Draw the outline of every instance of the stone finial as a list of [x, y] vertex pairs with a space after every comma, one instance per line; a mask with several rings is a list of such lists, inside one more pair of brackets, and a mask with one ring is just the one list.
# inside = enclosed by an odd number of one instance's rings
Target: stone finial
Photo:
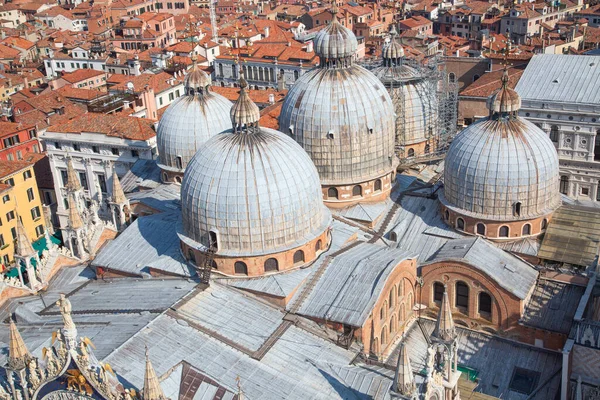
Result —
[[402, 342], [400, 350], [399, 356], [393, 382], [392, 391], [406, 397], [413, 398], [416, 391], [416, 386], [410, 361], [406, 345]]
[[455, 325], [454, 324], [450, 305], [447, 292], [447, 288], [445, 285], [444, 292], [442, 302], [439, 312], [437, 320], [435, 329], [432, 335], [433, 336], [443, 341], [449, 342], [455, 339], [456, 335]]
[[144, 384], [142, 396], [143, 396], [143, 400], [167, 400], [160, 385], [159, 379], [158, 378], [149, 358], [149, 350], [146, 346], [146, 364], [144, 380]]
[[69, 218], [68, 224], [71, 229], [79, 229], [83, 227], [83, 222], [79, 213], [76, 203], [75, 198], [73, 193], [68, 194]]
[[82, 188], [78, 177], [73, 165], [72, 158], [68, 157], [67, 160], [67, 182], [66, 187], [67, 191], [72, 192], [78, 191]]
[[30, 240], [28, 237], [22, 222], [17, 214], [16, 238], [15, 249], [15, 255], [23, 257], [30, 257], [36, 254], [35, 250], [33, 248]]
[[17, 370], [22, 370], [26, 367], [31, 356], [14, 322], [11, 317], [9, 324], [9, 346], [8, 365], [10, 369]]
[[127, 199], [125, 195], [115, 169], [113, 167], [112, 182], [112, 199], [113, 203], [118, 204], [123, 204], [127, 203]]

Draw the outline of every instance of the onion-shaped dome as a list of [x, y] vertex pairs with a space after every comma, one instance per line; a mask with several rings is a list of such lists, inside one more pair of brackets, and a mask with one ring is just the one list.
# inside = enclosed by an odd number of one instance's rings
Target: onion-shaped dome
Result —
[[517, 93], [507, 87], [507, 78], [505, 74], [502, 87], [493, 95], [488, 103], [490, 110], [490, 116], [471, 125], [458, 134], [450, 147], [445, 160], [443, 204], [461, 214], [478, 218], [499, 221], [532, 219], [547, 215], [553, 211], [560, 205], [559, 182], [559, 163], [556, 149], [546, 134], [532, 123], [517, 116], [520, 100]]
[[280, 128], [291, 136], [307, 151], [317, 168], [323, 185], [350, 185], [378, 178], [394, 170], [396, 163], [394, 151], [394, 108], [391, 98], [382, 83], [369, 71], [360, 66], [354, 64], [349, 52], [354, 52], [356, 39], [353, 33], [345, 28], [335, 18], [323, 31], [322, 38], [331, 36], [330, 31], [344, 29], [345, 34], [336, 36], [341, 42], [336, 46], [350, 50], [337, 53], [327, 53], [331, 58], [325, 59], [322, 52], [320, 66], [302, 75], [290, 89], [284, 101], [279, 119]]
[[187, 245], [202, 251], [210, 247], [216, 250], [217, 255], [243, 257], [250, 257], [281, 252], [301, 246], [317, 238], [327, 230], [331, 221], [331, 214], [322, 202], [318, 174], [310, 158], [295, 141], [278, 131], [259, 127], [258, 122], [259, 117], [242, 84], [240, 97], [233, 106], [231, 114], [234, 128], [212, 138], [201, 147], [189, 164], [182, 183], [181, 194], [183, 221], [180, 237]]
[[315, 54], [319, 56], [322, 63], [332, 60], [341, 60], [353, 57], [357, 51], [358, 43], [356, 37], [351, 30], [345, 27], [338, 21], [336, 16], [338, 7], [334, 4], [331, 10], [333, 16], [332, 21], [327, 27], [318, 32], [313, 41]]
[[390, 33], [391, 37], [389, 42], [385, 43], [382, 50], [382, 56], [384, 63], [384, 65], [388, 66], [395, 65], [400, 65], [402, 60], [404, 56], [404, 50], [402, 46], [396, 39], [397, 33], [393, 24]]
[[201, 145], [213, 136], [231, 127], [228, 118], [232, 103], [224, 97], [210, 90], [210, 77], [195, 63], [185, 78], [184, 85], [184, 95], [175, 100], [167, 109], [160, 120], [157, 130], [157, 145], [159, 153], [159, 165], [163, 170], [182, 173], [193, 156]]

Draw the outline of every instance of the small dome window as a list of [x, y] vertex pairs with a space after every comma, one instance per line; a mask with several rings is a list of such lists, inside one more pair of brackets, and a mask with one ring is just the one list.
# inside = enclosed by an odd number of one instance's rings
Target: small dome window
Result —
[[328, 140], [329, 139], [334, 139], [334, 133], [333, 131], [329, 131], [326, 136]]

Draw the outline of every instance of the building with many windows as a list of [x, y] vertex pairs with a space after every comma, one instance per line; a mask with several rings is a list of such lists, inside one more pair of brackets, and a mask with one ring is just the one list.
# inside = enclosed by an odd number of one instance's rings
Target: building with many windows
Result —
[[560, 162], [560, 192], [575, 199], [600, 201], [600, 56], [560, 55], [536, 55], [529, 63], [516, 87], [522, 99], [521, 115], [541, 128], [547, 133], [556, 148]]
[[111, 195], [113, 168], [122, 177], [138, 159], [154, 159], [156, 155], [156, 139], [153, 122], [142, 118], [88, 113], [63, 124], [53, 126], [41, 135], [41, 139], [48, 154], [58, 200], [57, 213], [61, 228], [67, 225], [68, 209], [66, 192], [68, 160], [71, 161], [83, 190], [84, 197], [95, 200], [102, 205], [104, 201], [108, 200], [107, 195]]
[[2, 161], [0, 163], [0, 262], [5, 269], [14, 261], [15, 243], [17, 236], [17, 217], [22, 223], [26, 235], [32, 243], [45, 234], [45, 220], [34, 171], [34, 164], [26, 161]]
[[25, 154], [29, 152], [33, 152], [36, 153], [40, 151], [39, 143], [37, 137], [37, 130], [35, 126], [21, 123], [7, 122], [0, 122], [0, 160], [22, 160]]

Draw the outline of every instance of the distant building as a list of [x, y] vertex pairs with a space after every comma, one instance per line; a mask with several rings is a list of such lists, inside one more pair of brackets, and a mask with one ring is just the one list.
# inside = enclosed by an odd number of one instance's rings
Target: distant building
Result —
[[522, 98], [523, 106], [520, 111], [520, 115], [528, 119], [546, 132], [556, 147], [560, 162], [560, 192], [576, 199], [600, 201], [600, 66], [600, 56], [558, 55], [537, 55], [533, 57], [516, 87]]
[[21, 123], [7, 122], [0, 122], [0, 160], [6, 160], [10, 161], [15, 160], [22, 160], [24, 155], [29, 152], [39, 153], [40, 151], [39, 143], [37, 137], [37, 130], [35, 126], [30, 126]]

